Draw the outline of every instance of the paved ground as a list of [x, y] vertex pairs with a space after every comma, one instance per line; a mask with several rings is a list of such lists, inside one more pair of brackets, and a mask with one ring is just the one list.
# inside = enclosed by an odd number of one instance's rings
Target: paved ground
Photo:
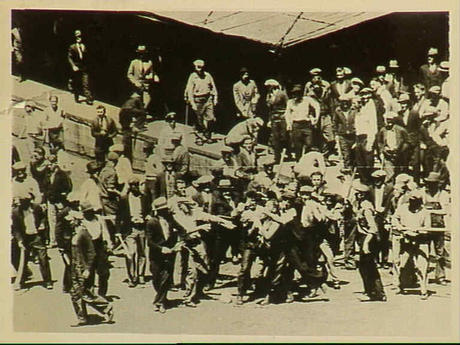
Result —
[[[228, 276], [222, 280], [223, 287], [211, 291], [210, 296], [216, 300], [204, 300], [194, 309], [175, 306], [164, 314], [154, 313], [152, 309], [153, 289], [149, 282], [145, 285], [130, 289], [124, 281], [126, 277], [123, 257], [111, 257], [112, 265], [109, 289], [109, 295], [113, 300], [115, 311], [115, 324], [99, 324], [78, 328], [69, 328], [75, 319], [69, 295], [61, 293], [61, 282], [63, 265], [56, 248], [49, 251], [51, 259], [53, 278], [56, 282], [54, 290], [49, 291], [39, 285], [40, 276], [37, 265], [29, 264], [34, 274], [29, 284], [29, 289], [14, 293], [14, 326], [16, 331], [55, 332], [138, 333], [240, 335], [350, 336], [354, 335], [394, 337], [401, 336], [441, 337], [451, 329], [450, 308], [452, 302], [450, 286], [429, 285], [432, 294], [427, 301], [421, 301], [416, 290], [405, 296], [397, 295], [391, 288], [391, 276], [387, 270], [380, 270], [389, 299], [386, 303], [379, 302], [367, 303], [360, 302], [362, 287], [358, 272], [354, 271], [340, 270], [340, 276], [343, 281], [342, 290], [328, 289], [324, 296], [307, 302], [297, 301], [291, 304], [280, 304], [261, 307], [254, 302], [238, 307], [234, 305], [236, 286], [235, 275], [238, 267], [230, 263], [225, 264], [221, 273]], [[177, 304], [183, 294], [179, 292], [169, 292], [169, 299]], [[91, 310], [94, 322], [99, 320], [95, 311]]]

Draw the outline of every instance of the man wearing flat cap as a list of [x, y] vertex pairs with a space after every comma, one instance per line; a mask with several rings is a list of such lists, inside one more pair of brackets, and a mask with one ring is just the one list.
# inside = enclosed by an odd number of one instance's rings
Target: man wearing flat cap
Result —
[[107, 156], [107, 160], [104, 166], [98, 176], [99, 184], [100, 198], [102, 203], [103, 213], [106, 217], [108, 229], [113, 240], [115, 234], [119, 232], [119, 203], [121, 194], [119, 189], [120, 187], [118, 180], [118, 176], [115, 167], [120, 156], [115, 152], [109, 152]]
[[20, 260], [24, 260], [23, 270], [17, 272], [15, 285], [17, 289], [25, 288], [26, 276], [28, 269], [27, 261], [31, 251], [35, 252], [38, 257], [40, 269], [44, 285], [48, 289], [52, 289], [53, 287], [49, 262], [46, 246], [40, 234], [45, 230], [45, 215], [40, 205], [34, 203], [34, 197], [33, 190], [27, 187], [27, 176], [25, 172], [26, 168], [24, 164], [19, 162], [13, 166], [13, 196], [11, 232], [12, 238], [12, 262], [17, 271], [20, 267]]
[[127, 77], [132, 86], [134, 92], [139, 94], [145, 110], [149, 113], [151, 113], [152, 92], [155, 84], [159, 84], [160, 80], [156, 70], [151, 59], [149, 59], [147, 49], [145, 45], [139, 45], [136, 50], [136, 58], [131, 61], [127, 73]]
[[82, 42], [82, 34], [81, 30], [75, 30], [74, 34], [75, 38], [75, 43], [71, 44], [68, 50], [67, 58], [72, 70], [69, 82], [69, 86], [74, 94], [75, 102], [80, 103], [79, 97], [82, 93], [86, 98], [86, 102], [89, 106], [93, 104], [93, 96], [90, 88], [90, 84], [88, 70], [89, 63], [87, 46]]
[[209, 141], [211, 138], [211, 126], [216, 120], [214, 112], [214, 109], [218, 102], [218, 93], [212, 75], [204, 70], [205, 64], [203, 60], [199, 59], [193, 62], [194, 70], [190, 75], [188, 79], [184, 94], [185, 101], [192, 109], [196, 116], [196, 130], [203, 133]]
[[240, 80], [233, 85], [233, 94], [235, 105], [237, 109], [237, 117], [241, 117], [245, 118], [254, 117], [255, 115], [257, 105], [260, 95], [256, 84], [254, 80], [250, 79], [248, 69], [244, 66], [240, 71]]
[[331, 83], [330, 90], [330, 95], [329, 106], [332, 111], [339, 105], [339, 98], [346, 95], [351, 89], [351, 83], [350, 79], [345, 79], [345, 72], [343, 67], [336, 67], [336, 80]]
[[329, 97], [330, 89], [330, 83], [324, 80], [323, 80], [321, 75], [322, 71], [320, 68], [314, 68], [309, 71], [310, 77], [311, 75], [311, 80], [306, 83], [304, 89], [303, 95], [306, 96], [312, 96], [313, 94], [313, 87], [316, 86], [320, 88], [321, 90], [318, 94], [320, 99], [325, 100]]
[[377, 114], [377, 108], [375, 102], [372, 98], [372, 90], [368, 88], [363, 88], [360, 92], [361, 100], [362, 104], [359, 110], [355, 115], [356, 146], [355, 147], [355, 158], [358, 171], [364, 179], [370, 180], [370, 174], [374, 163], [374, 159], [373, 155], [375, 139], [378, 133]]
[[137, 134], [141, 131], [145, 129], [145, 123], [147, 115], [142, 102], [141, 97], [137, 92], [134, 92], [126, 102], [122, 106], [119, 113], [119, 122], [122, 130], [123, 140], [122, 142], [124, 146], [125, 150], [125, 154], [132, 163], [133, 157], [133, 143]]
[[309, 96], [303, 96], [301, 85], [294, 85], [291, 91], [292, 98], [288, 100], [285, 116], [286, 128], [290, 134], [292, 147], [293, 147], [296, 159], [297, 161], [306, 152], [310, 151], [313, 145], [313, 132], [318, 123], [321, 109], [319, 102]]
[[442, 98], [441, 93], [441, 87], [436, 85], [431, 87], [428, 89], [427, 98], [429, 104], [435, 108], [438, 115], [436, 121], [439, 123], [446, 121], [449, 117], [449, 105], [446, 100]]
[[427, 90], [433, 86], [441, 86], [443, 80], [441, 71], [439, 69], [439, 64], [438, 49], [432, 47], [428, 49], [427, 58], [427, 64], [422, 65], [420, 68], [420, 81], [423, 83]]
[[283, 149], [289, 150], [289, 137], [286, 130], [286, 122], [284, 117], [287, 105], [288, 97], [285, 91], [277, 81], [273, 79], [269, 79], [264, 83], [267, 89], [266, 102], [268, 109], [268, 120], [267, 127], [271, 129], [270, 138], [270, 142], [273, 148], [276, 162], [279, 162], [281, 157], [281, 153]]
[[351, 168], [353, 164], [354, 160], [352, 148], [355, 143], [356, 137], [355, 122], [355, 118], [357, 111], [356, 109], [352, 108], [352, 101], [346, 96], [341, 96], [338, 100], [338, 105], [335, 109], [332, 122], [337, 143], [339, 146], [345, 168]]

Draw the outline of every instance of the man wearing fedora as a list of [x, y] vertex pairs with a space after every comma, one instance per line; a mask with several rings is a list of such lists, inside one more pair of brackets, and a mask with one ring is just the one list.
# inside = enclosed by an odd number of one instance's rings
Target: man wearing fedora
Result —
[[71, 326], [76, 327], [84, 326], [88, 324], [87, 305], [89, 305], [103, 315], [105, 322], [112, 322], [113, 318], [113, 306], [103, 297], [93, 295], [88, 288], [88, 284], [95, 262], [97, 253], [94, 246], [94, 242], [90, 231], [83, 223], [83, 215], [80, 211], [71, 210], [66, 217], [72, 232], [71, 243], [70, 267], [71, 283], [70, 293], [73, 307], [78, 319], [78, 323]]
[[149, 113], [150, 105], [152, 98], [152, 91], [154, 84], [158, 84], [160, 81], [159, 77], [154, 68], [152, 60], [147, 56], [147, 49], [145, 45], [139, 45], [136, 50], [136, 58], [131, 61], [127, 73], [127, 77], [134, 91], [139, 94], [144, 105], [144, 109]]
[[172, 153], [175, 148], [172, 144], [164, 148], [164, 152], [161, 156], [161, 160], [164, 167], [164, 169], [158, 173], [156, 181], [156, 195], [165, 197], [169, 200], [170, 198], [174, 196], [177, 177], [174, 168], [174, 159]]
[[140, 181], [136, 176], [132, 175], [127, 182], [128, 187], [126, 193], [122, 197], [120, 202], [123, 221], [123, 225], [125, 237], [125, 241], [128, 251], [125, 256], [128, 278], [128, 286], [131, 288], [139, 284], [143, 285], [145, 282], [146, 257], [145, 222], [147, 214], [147, 207], [145, 195], [142, 194], [140, 187]]
[[242, 67], [240, 71], [240, 80], [233, 85], [233, 94], [235, 105], [237, 109], [237, 117], [247, 118], [254, 117], [255, 115], [257, 105], [260, 95], [256, 83], [249, 76], [249, 71], [246, 67]]
[[441, 86], [443, 80], [441, 71], [439, 69], [439, 64], [438, 49], [433, 47], [428, 49], [427, 58], [427, 64], [422, 65], [419, 70], [420, 76], [420, 80], [424, 85], [427, 90], [434, 86]]
[[96, 109], [97, 117], [91, 121], [91, 134], [95, 140], [95, 156], [96, 160], [100, 163], [104, 162], [109, 149], [113, 144], [113, 138], [117, 135], [118, 131], [115, 122], [112, 118], [108, 117], [106, 113], [106, 108], [102, 105], [98, 105]]
[[93, 96], [90, 87], [90, 83], [88, 71], [89, 67], [89, 60], [87, 46], [83, 43], [81, 30], [74, 30], [75, 42], [69, 46], [67, 58], [71, 68], [71, 77], [69, 81], [69, 85], [74, 94], [75, 102], [80, 103], [79, 97], [81, 93], [85, 96], [86, 100], [85, 100], [88, 105], [93, 105]]
[[174, 261], [177, 252], [181, 251], [181, 246], [178, 245], [178, 233], [172, 225], [173, 221], [171, 214], [168, 208], [168, 200], [164, 197], [159, 197], [153, 201], [153, 216], [149, 217], [146, 224], [146, 236], [149, 249], [149, 254], [150, 270], [152, 274], [152, 284], [155, 290], [153, 303], [155, 311], [162, 313], [166, 312], [167, 304], [167, 294], [172, 284], [173, 280]]
[[402, 92], [406, 92], [407, 89], [404, 83], [403, 77], [399, 73], [399, 69], [400, 67], [398, 62], [395, 58], [389, 61], [387, 72], [384, 79], [385, 81], [385, 86], [392, 96], [393, 98], [397, 99]]
[[397, 118], [397, 114], [393, 112], [387, 112], [384, 117], [385, 121], [385, 125], [379, 132], [377, 136], [377, 142], [378, 150], [382, 162], [382, 166], [386, 173], [386, 181], [389, 181], [402, 170], [407, 170], [407, 161], [404, 160], [408, 147], [408, 134], [405, 129], [395, 123]]
[[211, 126], [216, 121], [215, 114], [215, 107], [218, 102], [218, 95], [214, 80], [211, 74], [204, 70], [205, 63], [202, 59], [198, 59], [193, 62], [194, 70], [190, 75], [188, 79], [184, 94], [185, 101], [192, 109], [196, 116], [196, 130], [203, 133], [208, 140], [211, 140]]
[[[431, 172], [425, 179], [425, 187], [422, 194], [424, 207], [430, 214], [430, 224], [427, 224], [428, 227], [439, 228], [448, 228], [448, 217], [450, 217], [450, 196], [448, 192], [440, 188], [441, 175], [436, 172]], [[443, 285], [447, 284], [445, 269], [447, 256], [445, 252], [445, 231], [438, 231], [430, 233], [430, 238], [433, 243], [436, 256], [436, 261], [435, 278], [437, 283]]]

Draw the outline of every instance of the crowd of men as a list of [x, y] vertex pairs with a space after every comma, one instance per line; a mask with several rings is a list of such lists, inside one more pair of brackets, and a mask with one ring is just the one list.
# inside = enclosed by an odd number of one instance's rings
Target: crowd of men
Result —
[[[313, 298], [325, 292], [325, 285], [340, 289], [339, 256], [343, 255], [342, 268], [359, 271], [368, 301], [386, 301], [387, 297], [378, 269], [391, 269], [394, 289], [403, 295], [407, 289], [419, 288], [422, 301], [427, 299], [430, 255], [434, 254], [436, 284], [446, 285], [446, 269], [449, 259], [445, 244], [450, 212], [450, 181], [447, 166], [449, 117], [448, 62], [439, 62], [437, 48], [429, 48], [426, 65], [421, 66], [419, 82], [414, 85], [405, 85], [396, 60], [390, 60], [388, 66], [377, 66], [375, 76], [366, 84], [347, 67], [336, 67], [336, 80], [330, 83], [321, 78], [322, 69], [312, 68], [306, 85], [295, 85], [288, 91], [275, 79], [265, 80], [267, 116], [257, 113], [257, 104], [262, 101], [256, 84], [246, 68], [241, 69], [241, 78], [233, 87], [236, 110], [241, 120], [226, 136], [220, 147], [221, 159], [205, 171], [193, 161], [176, 122], [176, 113], [168, 112], [165, 117], [166, 124], [157, 141], [146, 142], [144, 175], [133, 174], [133, 136], [144, 129], [152, 99], [150, 83], [160, 82], [145, 54], [146, 46], [138, 46], [140, 57], [129, 65], [128, 76], [135, 90], [120, 111], [119, 123], [123, 137], [122, 143], [114, 143], [118, 130], [116, 122], [107, 116], [103, 105], [98, 105], [90, 129], [95, 141], [95, 159], [86, 164], [87, 179], [79, 186], [72, 185], [69, 165], [60, 163], [59, 156], [64, 150], [62, 135], [62, 115], [56, 96], [51, 96], [47, 118], [16, 131], [16, 143], [26, 142], [20, 150], [13, 149], [12, 263], [18, 271], [14, 286], [23, 288], [30, 273], [26, 263], [34, 259], [39, 263], [45, 287], [53, 289], [47, 248], [59, 247], [65, 267], [63, 282], [64, 292], [69, 292], [81, 326], [87, 323], [86, 305], [92, 306], [110, 322], [113, 317], [113, 307], [106, 297], [110, 274], [109, 255], [124, 255], [129, 288], [145, 283], [148, 263], [154, 290], [153, 310], [164, 313], [168, 307], [167, 293], [174, 288], [183, 288], [183, 306], [195, 308], [206, 292], [218, 286], [220, 266], [228, 261], [238, 266], [236, 306], [258, 297], [262, 306], [274, 302], [289, 303], [304, 297]], [[186, 102], [196, 115], [196, 128], [210, 140], [211, 122], [220, 120], [213, 114], [218, 95], [214, 81], [203, 60], [196, 60], [184, 93]], [[78, 76], [90, 105], [93, 98], [85, 87], [85, 71], [75, 63], [73, 82]], [[258, 134], [265, 125], [271, 132], [269, 145], [266, 149], [258, 142]], [[76, 42], [68, 59], [80, 58], [85, 50], [79, 43], [80, 32], [76, 32]], [[27, 146], [32, 158], [27, 164], [23, 158]], [[26, 121], [34, 111], [26, 104]], [[250, 268], [258, 262], [257, 275]]]

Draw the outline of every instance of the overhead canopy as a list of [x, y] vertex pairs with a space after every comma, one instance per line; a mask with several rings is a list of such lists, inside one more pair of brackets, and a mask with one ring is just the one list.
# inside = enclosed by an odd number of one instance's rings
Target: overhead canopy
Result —
[[169, 20], [203, 28], [222, 34], [242, 37], [276, 47], [288, 47], [337, 31], [347, 28], [372, 19], [386, 15], [391, 12], [240, 12], [205, 12], [201, 11], [175, 12], [159, 11], [142, 17], [155, 20]]

